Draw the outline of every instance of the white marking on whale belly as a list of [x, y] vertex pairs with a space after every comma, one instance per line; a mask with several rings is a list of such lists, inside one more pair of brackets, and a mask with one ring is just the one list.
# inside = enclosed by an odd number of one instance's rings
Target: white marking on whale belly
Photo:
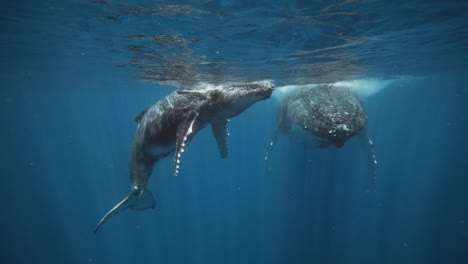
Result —
[[154, 156], [162, 155], [167, 154], [175, 150], [175, 146], [171, 144], [167, 145], [158, 145], [152, 144], [154, 145], [149, 145], [146, 150], [147, 154]]

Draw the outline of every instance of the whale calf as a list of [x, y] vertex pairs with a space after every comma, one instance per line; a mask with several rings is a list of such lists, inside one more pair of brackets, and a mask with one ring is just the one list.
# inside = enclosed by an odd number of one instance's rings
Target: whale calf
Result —
[[325, 148], [331, 146], [342, 148], [347, 140], [357, 135], [366, 153], [372, 176], [372, 182], [375, 182], [376, 171], [375, 167], [377, 163], [373, 149], [373, 144], [366, 132], [367, 116], [363, 108], [363, 104], [356, 93], [346, 87], [340, 86], [323, 84], [325, 85], [314, 85], [298, 87], [289, 92], [281, 101], [277, 111], [277, 120], [278, 126], [268, 147], [267, 153], [265, 157], [268, 169], [270, 169], [269, 162], [271, 153], [276, 142], [279, 132], [292, 136], [304, 133], [313, 138], [313, 147], [320, 148]]
[[131, 190], [129, 194], [103, 217], [94, 229], [95, 234], [100, 226], [111, 217], [129, 208], [135, 210], [143, 210], [155, 207], [155, 201], [151, 191], [146, 188], [149, 178], [156, 163], [160, 160], [174, 153], [174, 176], [179, 173], [180, 159], [185, 147], [197, 132], [201, 131], [206, 125], [211, 125], [212, 131], [218, 145], [221, 157], [225, 158], [228, 154], [227, 143], [227, 128], [228, 119], [238, 115], [256, 102], [270, 98], [275, 86], [269, 81], [260, 81], [258, 82], [234, 84], [203, 89], [180, 91], [176, 91], [163, 98], [154, 105], [145, 109], [134, 119], [138, 124], [131, 150], [129, 163], [130, 181]]

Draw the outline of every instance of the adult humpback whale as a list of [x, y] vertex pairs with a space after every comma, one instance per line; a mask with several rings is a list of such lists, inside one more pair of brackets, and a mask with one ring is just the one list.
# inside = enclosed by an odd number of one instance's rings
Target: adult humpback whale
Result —
[[359, 139], [367, 154], [369, 164], [373, 182], [375, 183], [376, 171], [375, 167], [377, 163], [373, 149], [373, 144], [367, 134], [365, 127], [367, 123], [367, 116], [362, 107], [362, 103], [357, 94], [345, 87], [332, 85], [312, 85], [306, 86], [298, 87], [285, 96], [281, 102], [277, 112], [277, 118], [278, 126], [269, 145], [265, 159], [269, 170], [269, 164], [270, 156], [277, 139], [279, 132], [289, 135], [297, 134], [304, 131], [315, 139], [315, 143], [314, 147], [323, 148], [333, 145], [339, 148], [343, 147], [344, 143], [353, 136], [358, 135]]
[[135, 119], [138, 124], [131, 151], [129, 164], [131, 192], [102, 218], [94, 230], [94, 234], [101, 225], [111, 217], [126, 209], [143, 210], [155, 207], [155, 203], [152, 193], [146, 187], [154, 166], [158, 161], [174, 153], [174, 175], [178, 174], [181, 156], [187, 143], [191, 140], [193, 136], [207, 125], [211, 125], [222, 159], [228, 155], [227, 142], [227, 127], [228, 119], [236, 116], [258, 101], [270, 98], [275, 86], [269, 80], [250, 83], [229, 85], [225, 87], [219, 87], [195, 90], [173, 92], [152, 106], [147, 108]]

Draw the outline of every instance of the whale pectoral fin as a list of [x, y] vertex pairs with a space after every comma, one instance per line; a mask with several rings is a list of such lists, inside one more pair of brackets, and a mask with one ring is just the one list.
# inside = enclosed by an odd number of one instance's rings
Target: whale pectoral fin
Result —
[[211, 123], [212, 131], [218, 145], [218, 147], [220, 152], [221, 158], [226, 158], [228, 154], [228, 151], [227, 138], [229, 134], [227, 130], [227, 125], [229, 121], [230, 120], [226, 119], [224, 120], [218, 120]]
[[155, 206], [155, 202], [154, 198], [152, 194], [148, 189], [141, 190], [143, 191], [138, 190], [134, 190], [126, 197], [107, 213], [100, 221], [95, 228], [93, 232], [95, 234], [101, 225], [107, 221], [111, 217], [129, 208], [135, 210], [142, 210], [156, 207]]
[[273, 136], [268, 145], [266, 154], [264, 159], [265, 159], [267, 171], [269, 174], [271, 171], [271, 166], [270, 164], [271, 154], [276, 144], [277, 139], [280, 131], [280, 127], [277, 127], [277, 128], [275, 131]]
[[369, 136], [368, 137], [367, 131], [365, 128], [358, 136], [361, 146], [363, 149], [365, 153], [369, 169], [371, 184], [375, 186], [377, 178], [376, 172], [376, 168], [377, 162], [374, 151], [373, 147], [373, 143]]
[[193, 128], [196, 120], [199, 114], [198, 112], [193, 111], [179, 126], [177, 134], [176, 146], [174, 158], [174, 176], [177, 176], [179, 169], [180, 159], [181, 155], [184, 151], [184, 148], [186, 144], [190, 140], [194, 133]]

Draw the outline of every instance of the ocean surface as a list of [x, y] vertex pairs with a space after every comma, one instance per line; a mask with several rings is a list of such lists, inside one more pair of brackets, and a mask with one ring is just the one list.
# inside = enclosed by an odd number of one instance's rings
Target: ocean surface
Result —
[[[177, 1], [71, 0], [16, 0], [0, 2], [0, 200], [0, 263], [204, 263], [320, 263], [372, 263], [391, 264], [468, 263], [468, 90], [468, 1], [370, 0]], [[143, 110], [176, 89], [196, 89], [210, 85], [271, 79], [277, 87], [271, 99], [257, 103], [229, 122], [229, 157], [221, 160], [211, 129], [206, 128], [197, 134], [185, 151], [178, 177], [172, 177], [172, 156], [157, 163], [148, 185], [157, 198], [155, 210], [126, 211], [112, 218], [94, 236], [93, 229], [102, 216], [129, 192], [128, 160], [136, 124], [133, 119]], [[276, 110], [281, 99], [282, 86], [337, 82], [349, 84], [360, 93], [368, 118], [367, 131], [373, 142], [378, 163], [376, 186], [369, 185], [366, 159], [355, 137], [342, 148], [311, 149], [281, 134], [271, 158], [271, 172], [265, 165], [265, 153], [276, 126]]]

